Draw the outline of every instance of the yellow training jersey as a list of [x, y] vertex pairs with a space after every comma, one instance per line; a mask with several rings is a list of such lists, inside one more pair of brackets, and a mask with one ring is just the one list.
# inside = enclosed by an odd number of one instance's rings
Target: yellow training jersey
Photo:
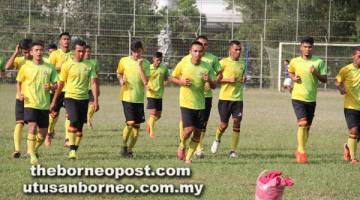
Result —
[[[13, 66], [15, 70], [19, 71], [23, 65], [26, 65], [24, 64], [30, 61], [31, 63], [31, 61], [27, 59], [23, 56], [19, 56], [15, 58], [14, 61]], [[19, 97], [17, 93], [16, 95], [16, 99], [19, 99]], [[24, 85], [22, 85], [22, 90], [24, 90]]]
[[188, 86], [180, 86], [180, 94], [179, 99], [180, 103], [180, 107], [183, 107], [196, 110], [200, 110], [205, 109], [205, 96], [204, 89], [205, 83], [203, 80], [203, 75], [213, 73], [210, 71], [211, 67], [208, 64], [202, 61], [197, 65], [192, 64], [190, 60], [185, 60], [179, 62], [173, 71], [172, 76], [181, 79], [190, 79], [192, 85]]
[[314, 102], [316, 101], [318, 81], [317, 77], [310, 72], [311, 65], [322, 75], [327, 75], [327, 69], [323, 60], [316, 56], [312, 56], [311, 59], [305, 60], [300, 56], [291, 60], [289, 65], [288, 72], [300, 76], [301, 80], [301, 83], [295, 83], [292, 92], [292, 99], [308, 102]]
[[50, 55], [48, 59], [50, 64], [53, 64], [58, 72], [59, 74], [63, 64], [67, 61], [72, 59], [72, 53], [71, 51], [67, 52], [65, 52], [61, 49], [56, 49], [58, 50], [53, 51]]
[[221, 86], [219, 96], [220, 101], [221, 100], [234, 101], [242, 101], [243, 99], [243, 84], [242, 82], [244, 73], [245, 65], [245, 64], [244, 60], [240, 59], [236, 61], [231, 58], [232, 57], [223, 58], [220, 62], [223, 79], [235, 78], [238, 80], [234, 83], [222, 83]]
[[[134, 103], [143, 103], [144, 101], [144, 85], [142, 80], [140, 76], [140, 72], [138, 66], [138, 61], [134, 60], [131, 55], [127, 57], [124, 57], [120, 59], [117, 70], [117, 74], [119, 74], [125, 76], [126, 82], [126, 84], [120, 88], [120, 100], [127, 102]], [[147, 60], [143, 58], [143, 69], [145, 76], [149, 77], [150, 75], [150, 67], [151, 63]]]
[[61, 70], [59, 79], [64, 82], [66, 86], [65, 97], [66, 98], [70, 98], [80, 100], [84, 100], [89, 98], [88, 92], [89, 84], [92, 78], [97, 78], [97, 75], [94, 69], [84, 61], [79, 62], [72, 60], [68, 60], [68, 61], [64, 63]]
[[[84, 61], [84, 62], [91, 66], [93, 68], [94, 68], [95, 71], [98, 76], [99, 70], [100, 72], [99, 62], [95, 59], [87, 59], [85, 60]], [[89, 90], [91, 90], [91, 82], [89, 82]]]
[[337, 82], [341, 83], [344, 85], [346, 93], [345, 92], [344, 101], [344, 108], [358, 110], [360, 110], [360, 68], [355, 67], [353, 64], [349, 64], [341, 69], [336, 77]]
[[164, 93], [164, 81], [166, 81], [169, 75], [168, 69], [165, 65], [161, 64], [157, 67], [153, 67], [155, 66], [152, 64], [150, 66], [150, 75], [148, 83], [148, 90], [146, 96], [152, 98], [162, 98]]
[[16, 80], [22, 84], [22, 92], [24, 96], [24, 107], [37, 109], [44, 110], [48, 110], [50, 105], [50, 92], [45, 90], [44, 87], [45, 84], [55, 83], [58, 79], [57, 73], [52, 65], [43, 62], [43, 63], [38, 65], [31, 61], [27, 61], [21, 68], [18, 73]]

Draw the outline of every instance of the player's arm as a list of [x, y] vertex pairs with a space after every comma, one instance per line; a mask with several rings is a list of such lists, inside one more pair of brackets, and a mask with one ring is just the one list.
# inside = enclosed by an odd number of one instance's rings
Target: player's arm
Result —
[[138, 65], [139, 69], [140, 77], [145, 87], [146, 85], [147, 87], [148, 79], [148, 78], [145, 74], [143, 64], [144, 66], [144, 60], [142, 59], [138, 59]]
[[341, 93], [339, 94], [344, 95], [346, 92], [345, 88], [343, 82], [344, 84], [344, 69], [341, 69], [339, 73], [336, 77], [336, 79], [335, 83], [337, 90]]
[[64, 89], [65, 82], [63, 81], [59, 81], [57, 84], [57, 88], [56, 88], [54, 96], [50, 106], [50, 111], [53, 111], [60, 95], [62, 91], [63, 87]]
[[300, 76], [299, 76], [292, 72], [289, 72], [289, 77], [290, 75], [291, 80], [297, 83], [301, 83], [301, 79]]
[[94, 101], [93, 103], [95, 112], [97, 112], [99, 109], [98, 99], [100, 91], [99, 89], [98, 78], [93, 78], [91, 79], [92, 85], [92, 93], [94, 97]]
[[6, 70], [9, 70], [14, 68], [14, 62], [16, 58], [19, 54], [20, 52], [20, 48], [18, 44], [15, 49], [15, 50], [11, 56], [8, 60], [5, 66]]
[[17, 81], [16, 86], [16, 88], [17, 96], [20, 98], [18, 99], [22, 101], [24, 98], [23, 94], [21, 93], [22, 89], [21, 85], [22, 85], [20, 81]]
[[328, 82], [327, 81], [327, 75], [321, 75], [318, 70], [316, 70], [314, 66], [311, 66], [310, 68], [310, 72], [318, 78], [318, 80], [324, 83]]

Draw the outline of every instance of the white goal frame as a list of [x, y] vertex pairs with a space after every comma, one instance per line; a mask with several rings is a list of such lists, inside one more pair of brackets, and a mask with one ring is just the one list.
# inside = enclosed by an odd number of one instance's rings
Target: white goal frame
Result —
[[[281, 81], [282, 67], [282, 50], [284, 45], [300, 45], [300, 42], [280, 42], [279, 45], [279, 50], [278, 67], [278, 91], [281, 91], [281, 87], [282, 85]], [[360, 44], [342, 43], [314, 43], [314, 46], [324, 46], [326, 47], [331, 46], [348, 47], [353, 47], [360, 46]], [[327, 47], [326, 49], [325, 58], [325, 62], [327, 62]]]

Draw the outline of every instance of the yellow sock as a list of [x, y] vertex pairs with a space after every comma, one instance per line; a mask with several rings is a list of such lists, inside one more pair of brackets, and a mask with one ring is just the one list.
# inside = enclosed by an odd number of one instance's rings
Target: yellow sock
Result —
[[67, 117], [65, 120], [65, 139], [69, 139], [69, 131], [68, 130], [70, 126], [70, 121]]
[[347, 142], [350, 153], [350, 155], [352, 160], [356, 159], [357, 143], [357, 139], [349, 138], [348, 137], [348, 142]]
[[180, 142], [179, 147], [183, 149], [187, 148], [186, 147], [186, 142], [188, 138], [184, 138], [184, 136], [182, 133], [180, 137]]
[[95, 112], [95, 109], [93, 104], [89, 104], [88, 108], [87, 117], [88, 122], [91, 121], [92, 118]]
[[82, 134], [83, 133], [80, 132], [76, 133], [75, 140], [75, 144], [74, 142], [75, 146], [79, 146], [80, 143], [82, 138]]
[[28, 135], [27, 142], [27, 146], [28, 150], [27, 151], [30, 155], [31, 156], [33, 157], [36, 156], [35, 153], [35, 147], [36, 143], [35, 139], [35, 135], [29, 133]]
[[49, 122], [48, 133], [54, 133], [54, 129], [57, 121], [58, 119], [58, 117], [53, 118], [50, 114], [49, 116]]
[[236, 151], [237, 149], [238, 144], [239, 140], [240, 132], [234, 131], [232, 133], [231, 147], [231, 151]]
[[304, 145], [306, 145], [309, 137], [309, 131], [310, 127], [306, 127], [305, 129], [304, 140]]
[[68, 137], [70, 146], [73, 145], [75, 145], [76, 135], [76, 134], [77, 133], [73, 132], [68, 131]]
[[195, 151], [197, 146], [198, 146], [198, 142], [196, 142], [192, 140], [190, 141], [192, 142], [190, 142], [188, 151], [186, 155], [186, 159], [184, 160], [191, 160], [192, 157]]
[[35, 147], [35, 153], [37, 153], [39, 148], [43, 143], [45, 138], [41, 136], [38, 135], [40, 134], [36, 135], [35, 140], [36, 140]]
[[155, 116], [151, 115], [150, 115], [148, 123], [150, 128], [150, 136], [155, 136], [155, 123], [157, 119]]
[[301, 153], [304, 153], [305, 151], [305, 134], [306, 130], [305, 132], [306, 127], [298, 127], [297, 136], [298, 147], [297, 151]]
[[216, 134], [216, 140], [219, 141], [220, 141], [223, 134], [224, 130], [223, 130], [219, 127], [217, 127]]
[[133, 128], [132, 127], [127, 125], [127, 126], [124, 127], [123, 132], [122, 138], [123, 142], [123, 146], [127, 146], [127, 144], [128, 140]]
[[17, 123], [15, 127], [14, 133], [13, 138], [14, 136], [14, 141], [15, 151], [16, 151], [20, 152], [21, 144], [22, 128], [23, 130], [24, 124], [22, 123]]
[[133, 128], [130, 136], [130, 142], [128, 147], [128, 151], [131, 152], [132, 152], [133, 149], [137, 141], [139, 134], [139, 132], [140, 128]]
[[200, 140], [197, 147], [196, 151], [203, 151], [203, 142], [205, 134], [206, 134], [206, 130], [204, 128], [201, 132]]

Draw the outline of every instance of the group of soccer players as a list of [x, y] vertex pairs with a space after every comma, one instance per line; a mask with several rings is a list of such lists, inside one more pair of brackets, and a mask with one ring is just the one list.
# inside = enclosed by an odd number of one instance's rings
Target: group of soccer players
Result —
[[[163, 55], [159, 51], [153, 54], [152, 63], [143, 57], [144, 48], [140, 41], [134, 42], [131, 46], [131, 55], [121, 58], [116, 71], [120, 85], [120, 96], [126, 121], [122, 134], [122, 142], [121, 155], [125, 157], [134, 157], [134, 148], [140, 132], [140, 124], [145, 122], [144, 105], [145, 94], [147, 98], [147, 107], [150, 115], [146, 124], [146, 130], [152, 139], [156, 137], [155, 123], [161, 116], [165, 82], [172, 82], [180, 87], [179, 101], [181, 114], [181, 119], [179, 123], [179, 144], [177, 154], [178, 159], [190, 165], [194, 154], [200, 158], [204, 157], [204, 147], [203, 143], [212, 105], [213, 90], [218, 84], [220, 88], [218, 107], [220, 121], [215, 133], [215, 138], [211, 148], [212, 153], [218, 152], [222, 136], [228, 126], [231, 116], [233, 124], [231, 147], [228, 158], [236, 158], [240, 132], [240, 127], [243, 114], [243, 85], [246, 79], [245, 74], [246, 65], [241, 56], [242, 46], [240, 42], [236, 40], [230, 41], [228, 45], [228, 57], [219, 60], [216, 56], [208, 52], [208, 38], [204, 36], [199, 36], [191, 43], [188, 55], [181, 59], [170, 75], [167, 66], [162, 64]], [[87, 123], [92, 128], [91, 118], [95, 112], [99, 110], [99, 96], [100, 92], [98, 80], [99, 65], [97, 61], [91, 58], [91, 47], [81, 40], [76, 40], [73, 44], [72, 51], [70, 45], [71, 37], [69, 33], [60, 33], [59, 40], [60, 49], [55, 50], [56, 46], [52, 45], [48, 48], [53, 50], [47, 60], [44, 56], [44, 44], [40, 41], [22, 40], [6, 64], [6, 69], [14, 68], [18, 71], [16, 89], [16, 124], [14, 134], [15, 151], [13, 157], [20, 157], [21, 132], [25, 122], [29, 125], [28, 142], [28, 151], [32, 164], [38, 164], [38, 150], [44, 141], [49, 146], [53, 137], [55, 125], [62, 107], [66, 108], [65, 133], [65, 146], [69, 147], [68, 157], [72, 159], [77, 158], [77, 153], [83, 133], [83, 124]], [[293, 106], [298, 122], [297, 138], [298, 144], [295, 156], [298, 163], [308, 163], [305, 147], [309, 137], [309, 132], [315, 112], [318, 81], [327, 82], [327, 69], [323, 60], [316, 56], [312, 55], [314, 40], [310, 37], [306, 37], [301, 41], [300, 48], [301, 56], [291, 59], [288, 68], [288, 75], [294, 83], [291, 93]], [[353, 62], [340, 70], [336, 78], [336, 84], [341, 94], [345, 94], [345, 116], [349, 131], [349, 137], [347, 142], [344, 146], [344, 159], [354, 164], [359, 162], [356, 157], [356, 151], [357, 141], [360, 137], [359, 131], [360, 117], [360, 46], [353, 50]]]

